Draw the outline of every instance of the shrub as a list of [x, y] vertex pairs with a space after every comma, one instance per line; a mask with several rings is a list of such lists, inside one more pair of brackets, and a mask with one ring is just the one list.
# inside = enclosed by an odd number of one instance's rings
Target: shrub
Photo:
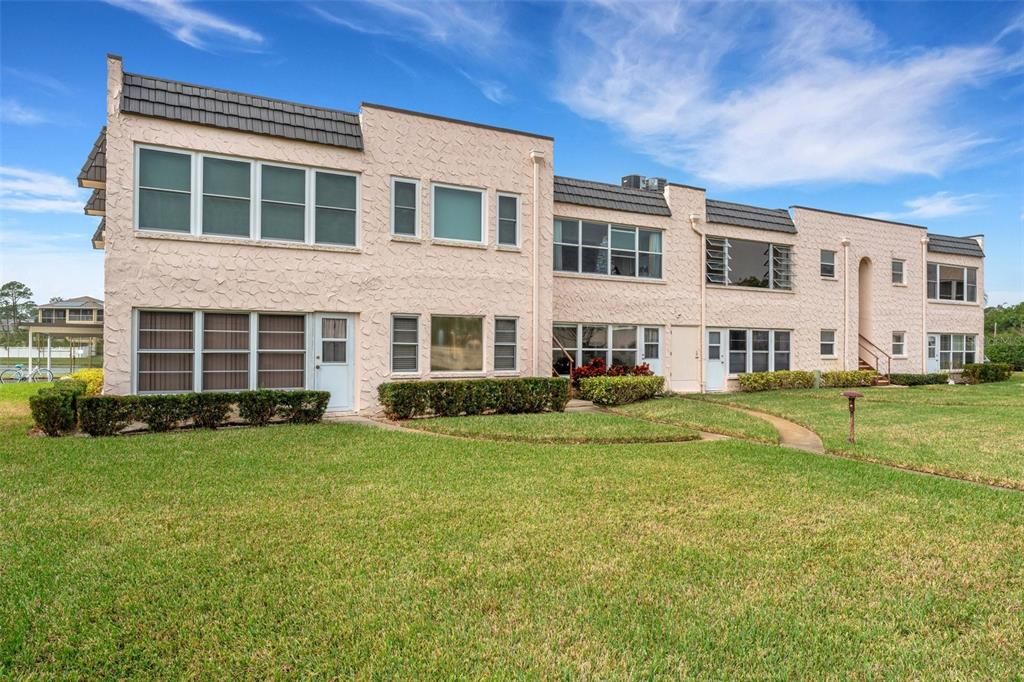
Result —
[[644, 363], [630, 367], [619, 365], [607, 366], [604, 358], [593, 358], [590, 362], [574, 369], [571, 375], [573, 387], [578, 388], [582, 379], [603, 376], [649, 376], [653, 374], [648, 364]]
[[82, 430], [91, 436], [107, 436], [116, 435], [133, 422], [136, 403], [136, 396], [84, 396], [78, 400], [78, 419]]
[[821, 376], [821, 386], [827, 388], [836, 388], [859, 387], [871, 386], [878, 374], [873, 370], [853, 370], [847, 371], [841, 370], [835, 371], [823, 372]]
[[262, 426], [268, 424], [278, 413], [282, 391], [261, 389], [239, 394], [238, 399], [239, 416], [246, 422], [253, 425]]
[[75, 430], [77, 422], [77, 398], [85, 393], [86, 387], [84, 382], [77, 380], [58, 381], [50, 387], [41, 389], [37, 394], [30, 397], [29, 401], [32, 415], [36, 426], [49, 436], [58, 436]]
[[985, 341], [985, 353], [990, 361], [994, 363], [1005, 363], [1011, 365], [1016, 371], [1024, 370], [1024, 332], [1018, 331], [1011, 331], [992, 336], [988, 336]]
[[582, 379], [580, 388], [582, 397], [599, 405], [620, 405], [650, 399], [662, 393], [664, 385], [664, 376], [606, 376], [604, 377], [593, 377]]
[[233, 403], [237, 401], [238, 394], [223, 392], [205, 392], [188, 394], [188, 413], [196, 427], [215, 429], [226, 421]]
[[173, 429], [183, 421], [189, 418], [190, 398], [189, 394], [171, 394], [167, 395], [151, 395], [137, 396], [135, 400], [135, 419], [146, 424], [150, 431], [157, 432], [164, 432]]
[[283, 391], [273, 391], [278, 394], [278, 407], [277, 414], [286, 421], [299, 424], [307, 424], [319, 422], [326, 410], [329, 399], [331, 393], [324, 391]]
[[418, 416], [458, 416], [464, 414], [541, 412], [546, 410], [562, 412], [569, 398], [569, 381], [565, 379], [524, 377], [509, 379], [495, 379], [391, 382], [381, 384], [378, 389], [378, 398], [387, 416], [392, 419], [408, 419]]
[[1004, 381], [1010, 378], [1012, 371], [1012, 367], [1006, 363], [1000, 363], [991, 362], [987, 363], [964, 364], [962, 375], [965, 382], [971, 384], [986, 383]]
[[814, 373], [809, 371], [789, 370], [780, 370], [772, 372], [760, 372], [740, 374], [738, 380], [741, 390], [751, 392], [780, 389], [799, 388], [812, 388], [814, 384]]
[[[84, 382], [86, 387], [85, 391], [85, 395], [92, 396], [98, 395], [102, 392], [104, 376], [102, 368], [86, 368], [77, 371], [70, 375], [70, 379], [77, 380]], [[61, 381], [69, 380], [66, 378]]]
[[941, 373], [915, 374], [909, 374], [903, 373], [891, 374], [889, 377], [891, 383], [897, 385], [910, 386], [947, 384], [949, 379], [948, 374]]

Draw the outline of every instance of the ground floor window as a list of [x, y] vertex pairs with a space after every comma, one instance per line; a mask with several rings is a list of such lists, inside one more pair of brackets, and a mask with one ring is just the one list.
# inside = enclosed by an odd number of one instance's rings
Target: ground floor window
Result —
[[905, 332], [892, 332], [891, 355], [898, 357], [905, 355]]
[[515, 371], [517, 367], [517, 320], [513, 318], [495, 318], [494, 351], [494, 371]]
[[819, 342], [820, 346], [820, 355], [824, 357], [835, 357], [835, 330], [824, 330], [824, 329], [820, 331], [820, 338]]
[[939, 354], [940, 370], [960, 370], [964, 365], [976, 362], [976, 336], [961, 334], [940, 334], [939, 339]]
[[136, 391], [140, 393], [241, 390], [261, 388], [300, 389], [305, 387], [307, 367], [306, 320], [305, 314], [271, 314], [243, 312], [159, 311], [138, 311], [136, 327]]
[[484, 370], [483, 355], [483, 317], [441, 316], [431, 316], [431, 345], [430, 352], [431, 372], [480, 372]]
[[[791, 341], [790, 331], [781, 330], [744, 329], [725, 329], [728, 351], [727, 361], [729, 374], [786, 370], [790, 369]], [[717, 354], [719, 345], [709, 335], [709, 359], [711, 359], [712, 345]]]
[[586, 364], [597, 357], [604, 360], [607, 365], [632, 367], [643, 362], [660, 359], [660, 328], [618, 324], [578, 324], [556, 323], [553, 328], [554, 344], [552, 356], [554, 370], [561, 375], [568, 375], [574, 367]]

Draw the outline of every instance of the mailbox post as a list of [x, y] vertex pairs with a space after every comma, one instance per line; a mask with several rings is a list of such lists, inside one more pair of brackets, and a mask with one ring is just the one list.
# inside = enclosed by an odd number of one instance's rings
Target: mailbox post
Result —
[[862, 394], [854, 391], [848, 391], [841, 394], [848, 399], [850, 419], [848, 442], [852, 444], [855, 443], [855, 403], [856, 399], [862, 397]]

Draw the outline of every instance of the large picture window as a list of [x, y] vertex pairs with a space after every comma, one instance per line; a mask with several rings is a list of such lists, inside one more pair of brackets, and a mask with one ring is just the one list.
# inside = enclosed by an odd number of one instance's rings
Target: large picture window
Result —
[[733, 375], [742, 373], [789, 370], [791, 354], [791, 332], [787, 330], [771, 330], [729, 329], [726, 336], [728, 345], [728, 372]]
[[662, 231], [656, 230], [560, 218], [554, 221], [554, 267], [555, 271], [657, 279], [662, 277]]
[[194, 358], [194, 316], [192, 312], [142, 311], [138, 314], [137, 357], [137, 391], [142, 393], [193, 391], [194, 386], [193, 376]]
[[554, 346], [552, 355], [553, 369], [560, 375], [569, 374], [572, 368], [587, 364], [595, 358], [601, 358], [609, 367], [616, 366], [632, 367], [648, 359], [655, 360], [660, 357], [660, 328], [634, 325], [580, 324], [562, 324], [553, 325]]
[[976, 336], [960, 334], [940, 334], [939, 339], [939, 358], [941, 370], [959, 370], [966, 364], [976, 363]]
[[432, 316], [431, 321], [431, 372], [483, 372], [483, 317]]
[[143, 229], [161, 230], [187, 233], [191, 231], [191, 158], [189, 154], [142, 148], [138, 154], [138, 228]]
[[[136, 225], [138, 229], [314, 244], [356, 246], [358, 242], [358, 176], [338, 171], [328, 171], [188, 152], [138, 147]], [[198, 216], [197, 224], [193, 224], [192, 215]]]
[[433, 189], [432, 224], [432, 236], [437, 239], [441, 239], [479, 243], [484, 243], [484, 190], [434, 185]]
[[793, 286], [792, 275], [792, 246], [745, 240], [707, 236], [705, 245], [706, 251], [706, 278], [708, 283], [721, 285], [784, 290], [791, 290]]
[[973, 302], [977, 302], [977, 269], [971, 267], [955, 266], [932, 263], [927, 264], [927, 297], [932, 300]]

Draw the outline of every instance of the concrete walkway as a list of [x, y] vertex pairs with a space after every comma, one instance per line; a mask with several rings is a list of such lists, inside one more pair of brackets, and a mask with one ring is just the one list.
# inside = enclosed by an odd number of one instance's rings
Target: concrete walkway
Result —
[[812, 431], [798, 424], [774, 415], [758, 411], [726, 405], [732, 409], [739, 411], [771, 423], [778, 433], [780, 440], [780, 445], [791, 448], [817, 454], [826, 454], [823, 443], [818, 435]]

